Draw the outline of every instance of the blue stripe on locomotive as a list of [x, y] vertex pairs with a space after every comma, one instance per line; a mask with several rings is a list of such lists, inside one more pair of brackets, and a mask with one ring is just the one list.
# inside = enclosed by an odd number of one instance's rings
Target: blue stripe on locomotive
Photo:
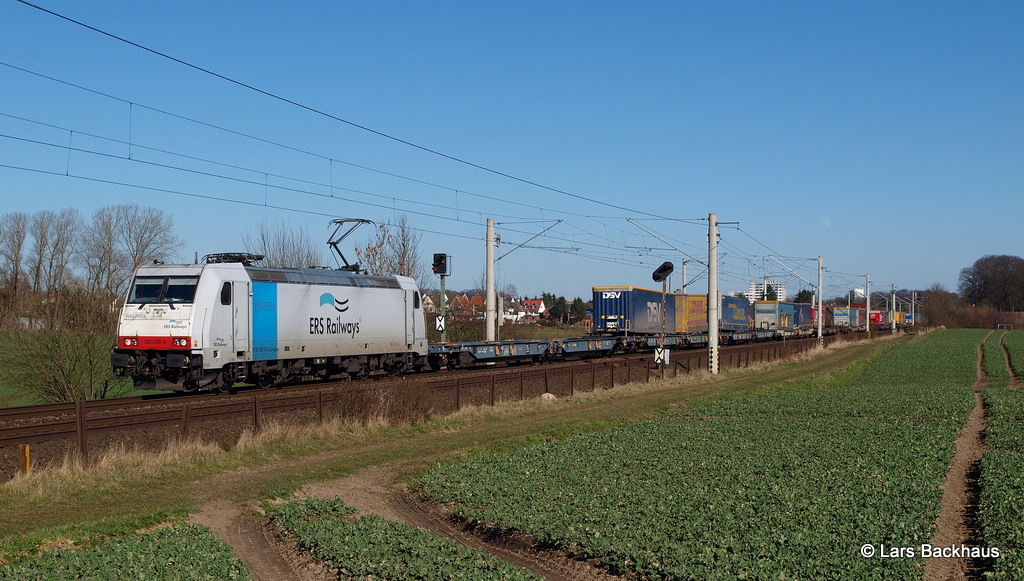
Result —
[[278, 359], [278, 308], [277, 283], [253, 282], [252, 287], [253, 298], [252, 307], [252, 325], [253, 361]]

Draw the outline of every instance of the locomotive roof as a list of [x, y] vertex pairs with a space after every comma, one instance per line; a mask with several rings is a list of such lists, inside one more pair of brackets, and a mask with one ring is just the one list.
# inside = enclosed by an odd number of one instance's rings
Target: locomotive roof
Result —
[[393, 288], [401, 288], [401, 284], [396, 276], [380, 276], [370, 275], [341, 270], [300, 268], [294, 269], [254, 267], [248, 265], [245, 269], [253, 282], [277, 282], [307, 284], [319, 284], [349, 286]]

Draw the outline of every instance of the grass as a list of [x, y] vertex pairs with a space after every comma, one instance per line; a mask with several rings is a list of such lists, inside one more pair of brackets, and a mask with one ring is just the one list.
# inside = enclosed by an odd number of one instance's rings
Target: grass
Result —
[[802, 361], [722, 374], [717, 379], [702, 375], [639, 386], [630, 386], [548, 402], [536, 400], [472, 409], [420, 423], [394, 426], [378, 423], [328, 423], [320, 427], [285, 428], [248, 435], [229, 452], [196, 442], [180, 446], [159, 457], [122, 450], [83, 470], [70, 463], [62, 473], [36, 474], [0, 485], [0, 562], [17, 561], [59, 540], [86, 547], [164, 522], [182, 521], [212, 498], [240, 501], [270, 498], [310, 483], [335, 479], [368, 466], [386, 463], [401, 465], [407, 480], [445, 458], [449, 461], [521, 447], [540, 440], [561, 439], [679, 411], [704, 402], [765, 390], [768, 384], [779, 390], [793, 387], [791, 380], [810, 377], [829, 382], [842, 373], [857, 373], [857, 362], [884, 346], [879, 343], [857, 343]]

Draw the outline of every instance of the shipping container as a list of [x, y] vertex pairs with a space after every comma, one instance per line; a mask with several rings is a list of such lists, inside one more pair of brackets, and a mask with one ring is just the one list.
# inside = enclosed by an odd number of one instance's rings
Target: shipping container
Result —
[[[594, 332], [656, 334], [662, 332], [662, 292], [635, 287], [593, 287], [594, 319]], [[668, 293], [665, 298], [664, 332], [673, 334], [676, 323], [675, 295]]]
[[676, 333], [702, 333], [708, 331], [707, 316], [707, 295], [673, 295], [675, 299], [675, 309]]
[[873, 326], [881, 326], [889, 324], [888, 313], [887, 311], [878, 311], [874, 310], [870, 312], [870, 324]]
[[856, 328], [863, 327], [865, 323], [865, 319], [864, 310], [859, 308], [842, 308], [838, 307], [834, 309], [834, 322], [836, 327], [845, 327]]
[[794, 308], [795, 316], [794, 327], [800, 329], [810, 329], [814, 325], [813, 312], [813, 306], [809, 303], [794, 303]]
[[795, 328], [797, 312], [796, 304], [777, 301], [755, 301], [754, 306], [754, 328], [761, 330], [792, 330]]
[[[829, 328], [834, 326], [834, 311], [832, 306], [824, 306], [824, 315], [822, 323], [823, 328]], [[816, 306], [812, 308], [812, 327], [817, 328], [818, 321], [817, 316], [818, 310]]]
[[723, 296], [721, 303], [721, 323], [720, 328], [724, 331], [746, 331], [750, 330], [753, 319], [749, 301], [746, 297]]

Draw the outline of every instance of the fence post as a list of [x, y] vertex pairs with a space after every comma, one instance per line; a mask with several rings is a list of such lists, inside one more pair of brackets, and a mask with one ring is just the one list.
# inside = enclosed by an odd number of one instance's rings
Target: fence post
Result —
[[323, 420], [323, 393], [321, 389], [318, 389], [316, 395], [316, 418], [317, 424], [322, 424]]
[[490, 401], [490, 405], [493, 406], [495, 405], [495, 377], [493, 373], [490, 376], [489, 387]]
[[189, 427], [190, 413], [190, 404], [185, 402], [182, 412], [182, 419], [180, 425], [180, 436], [183, 440], [187, 435]]
[[83, 465], [87, 464], [88, 456], [86, 419], [85, 404], [85, 400], [76, 400], [76, 411], [77, 433], [80, 453]]
[[575, 365], [570, 368], [570, 396], [574, 396], [575, 373]]
[[30, 444], [19, 444], [18, 452], [19, 458], [19, 470], [20, 474], [25, 475], [29, 474], [31, 469], [31, 465]]
[[549, 390], [549, 378], [548, 371], [546, 368], [544, 371], [544, 393], [550, 393]]
[[260, 428], [260, 408], [258, 395], [255, 391], [253, 394], [253, 405], [252, 409], [253, 417], [253, 427], [254, 431], [258, 431]]
[[456, 402], [456, 411], [461, 410], [461, 382], [460, 378], [456, 378], [455, 390]]

